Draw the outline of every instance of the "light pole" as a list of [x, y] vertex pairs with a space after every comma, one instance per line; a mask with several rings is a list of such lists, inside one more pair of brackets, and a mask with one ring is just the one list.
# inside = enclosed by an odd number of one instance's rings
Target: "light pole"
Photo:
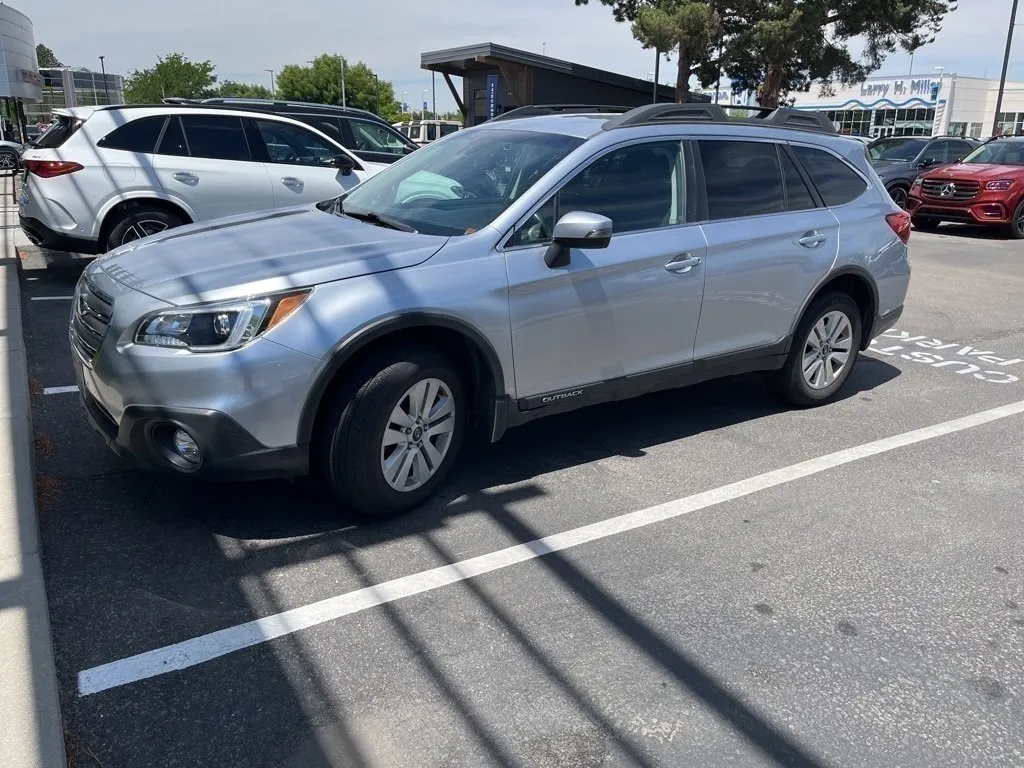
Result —
[[[407, 95], [408, 91], [402, 90], [402, 110], [404, 115], [407, 105]], [[411, 109], [409, 112], [411, 120], [413, 117], [412, 112]]]
[[274, 98], [276, 95], [276, 87], [274, 69], [266, 69], [265, 71], [270, 74], [271, 84], [271, 98]]
[[421, 92], [423, 108], [422, 113], [425, 120], [425, 116], [427, 100], [428, 89], [422, 89]]
[[105, 71], [105, 56], [102, 55], [98, 57], [101, 65], [101, 71], [106, 101], [107, 104], [110, 104], [110, 99], [109, 90], [106, 78]]
[[1018, 0], [1013, 0], [1010, 20], [1007, 33], [1007, 38], [996, 104], [992, 135], [995, 136], [999, 129], [1000, 121], [1000, 114], [1002, 107], [1007, 72], [1012, 43], [1014, 27], [1016, 24], [1016, 20], [1018, 5]]
[[375, 84], [376, 106], [376, 111], [379, 116], [380, 114], [380, 94], [379, 79], [378, 75], [374, 72]]
[[653, 75], [653, 83], [654, 81], [652, 97], [652, 103], [657, 103], [658, 99], [658, 91], [660, 68], [660, 50], [655, 46], [655, 69]]
[[546, 57], [546, 42], [542, 42], [542, 55], [545, 55]]
[[436, 84], [435, 80], [436, 72], [432, 70], [432, 84], [431, 88], [432, 92], [432, 110], [434, 114], [435, 119], [437, 118], [436, 101]]
[[341, 77], [342, 99], [342, 105], [343, 107], [347, 106], [346, 91], [346, 63], [345, 59], [342, 55], [340, 58], [341, 64]]

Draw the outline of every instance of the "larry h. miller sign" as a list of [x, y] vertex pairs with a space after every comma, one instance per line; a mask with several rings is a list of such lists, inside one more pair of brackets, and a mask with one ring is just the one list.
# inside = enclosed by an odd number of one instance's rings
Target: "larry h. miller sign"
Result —
[[911, 97], [916, 96], [934, 101], [938, 98], [939, 83], [928, 78], [920, 79], [898, 79], [887, 81], [878, 81], [866, 82], [861, 85], [860, 92], [861, 96], [870, 97]]

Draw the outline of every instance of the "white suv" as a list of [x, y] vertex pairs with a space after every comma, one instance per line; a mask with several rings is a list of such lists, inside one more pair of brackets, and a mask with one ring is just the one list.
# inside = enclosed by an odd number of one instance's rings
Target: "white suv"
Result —
[[388, 166], [359, 159], [326, 134], [291, 118], [233, 107], [209, 105], [83, 107], [57, 111], [58, 121], [23, 158], [24, 173], [18, 220], [32, 242], [47, 248], [88, 254], [102, 253], [122, 244], [179, 225], [250, 212], [317, 202], [335, 197]]

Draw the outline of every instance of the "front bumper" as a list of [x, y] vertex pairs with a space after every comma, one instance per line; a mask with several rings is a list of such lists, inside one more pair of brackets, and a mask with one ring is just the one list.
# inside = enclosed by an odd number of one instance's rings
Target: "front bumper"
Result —
[[[118, 425], [79, 379], [80, 395], [90, 423], [114, 453], [145, 469], [159, 470], [220, 480], [294, 477], [309, 474], [309, 450], [304, 446], [269, 448], [263, 445], [227, 415], [213, 410], [132, 406], [125, 409]], [[203, 451], [198, 464], [191, 465], [172, 450], [171, 436], [176, 429], [182, 429], [190, 434]]]
[[996, 226], [1009, 224], [1013, 220], [1014, 204], [1008, 199], [984, 192], [969, 201], [947, 202], [922, 196], [913, 190], [907, 202], [907, 210], [914, 216], [934, 219], [939, 221], [954, 222], [987, 226]]

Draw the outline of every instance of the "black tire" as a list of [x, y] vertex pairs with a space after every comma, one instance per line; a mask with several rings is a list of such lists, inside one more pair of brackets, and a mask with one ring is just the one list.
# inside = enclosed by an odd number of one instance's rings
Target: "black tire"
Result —
[[1017, 240], [1024, 239], [1024, 200], [1022, 200], [1016, 209], [1011, 223], [1007, 227], [1006, 235], [1011, 239]]
[[914, 216], [912, 219], [912, 223], [914, 228], [920, 231], [929, 232], [933, 232], [937, 231], [941, 222], [940, 220], [934, 218], [921, 216]]
[[8, 172], [15, 173], [19, 166], [19, 155], [14, 151], [7, 148], [0, 148], [0, 173], [4, 173]]
[[[454, 464], [465, 433], [469, 404], [457, 367], [440, 352], [427, 348], [405, 348], [373, 357], [346, 376], [346, 385], [335, 392], [319, 425], [315, 448], [318, 468], [332, 495], [353, 512], [365, 518], [382, 519], [399, 515], [420, 506], [429, 499], [443, 482]], [[405, 393], [418, 382], [427, 379], [438, 379], [448, 388], [455, 406], [453, 433], [447, 451], [434, 474], [416, 490], [398, 491], [387, 482], [382, 465], [382, 442], [392, 411], [404, 398]]]
[[[769, 377], [769, 382], [776, 393], [789, 403], [801, 407], [810, 407], [824, 404], [833, 398], [846, 382], [857, 360], [863, 332], [860, 309], [854, 300], [845, 293], [829, 293], [819, 298], [809, 307], [797, 328], [789, 355], [783, 368]], [[812, 387], [805, 379], [802, 365], [812, 328], [827, 314], [836, 311], [842, 312], [851, 325], [850, 354], [845, 365], [830, 385], [819, 389]]]
[[906, 208], [909, 195], [909, 188], [906, 184], [896, 183], [888, 187], [887, 190], [894, 202], [905, 210]]
[[186, 223], [181, 217], [164, 209], [143, 205], [129, 208], [118, 218], [110, 229], [105, 245], [105, 250], [109, 251], [123, 244], [138, 239], [141, 234], [154, 234], [160, 231], [180, 226]]

